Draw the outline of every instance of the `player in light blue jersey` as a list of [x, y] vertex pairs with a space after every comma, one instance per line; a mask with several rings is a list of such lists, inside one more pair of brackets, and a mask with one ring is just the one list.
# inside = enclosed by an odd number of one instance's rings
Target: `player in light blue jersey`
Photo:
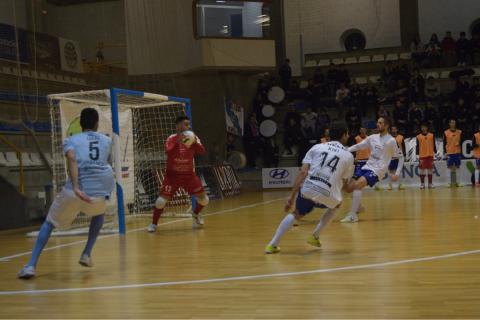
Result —
[[67, 159], [68, 174], [69, 178], [65, 186], [55, 199], [50, 208], [46, 219], [41, 228], [29, 262], [18, 274], [18, 278], [27, 279], [35, 277], [35, 269], [38, 259], [54, 228], [63, 229], [70, 226], [80, 211], [92, 217], [90, 225], [87, 243], [79, 261], [82, 266], [92, 267], [91, 252], [98, 235], [103, 225], [105, 212], [108, 200], [115, 184], [113, 172], [110, 162], [112, 140], [110, 138], [97, 132], [99, 117], [98, 112], [92, 108], [86, 108], [81, 111], [80, 122], [83, 132], [66, 139], [64, 145], [64, 153]]

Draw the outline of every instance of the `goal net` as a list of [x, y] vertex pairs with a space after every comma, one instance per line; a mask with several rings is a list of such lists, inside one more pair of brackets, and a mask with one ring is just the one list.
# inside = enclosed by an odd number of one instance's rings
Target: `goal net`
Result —
[[[190, 101], [186, 99], [120, 89], [101, 90], [48, 95], [52, 125], [53, 182], [55, 193], [58, 193], [66, 182], [67, 175], [65, 158], [63, 152], [63, 143], [64, 139], [81, 131], [80, 122], [80, 111], [86, 107], [92, 107], [98, 110], [100, 118], [98, 131], [113, 138], [113, 166], [117, 183], [117, 192], [113, 192], [106, 216], [107, 225], [112, 230], [116, 230], [118, 224], [121, 233], [125, 231], [124, 221], [133, 217], [150, 215], [162, 183], [166, 164], [165, 140], [176, 131], [175, 118], [180, 115], [191, 116]], [[178, 217], [185, 216], [190, 204], [190, 199], [187, 193], [180, 189], [169, 204], [163, 216]], [[89, 218], [81, 213], [71, 228], [76, 229], [89, 226]]]

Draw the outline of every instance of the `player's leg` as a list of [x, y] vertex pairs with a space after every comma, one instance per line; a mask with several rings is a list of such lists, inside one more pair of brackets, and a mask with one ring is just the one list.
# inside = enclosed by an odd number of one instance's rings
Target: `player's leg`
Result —
[[362, 195], [362, 189], [366, 187], [368, 184], [367, 178], [364, 176], [360, 176], [358, 179], [351, 182], [350, 183], [347, 189], [349, 190], [353, 190], [352, 195], [352, 203], [350, 211], [340, 222], [357, 222], [358, 220], [357, 212], [358, 212], [360, 207]]
[[321, 247], [321, 242], [319, 241], [319, 237], [323, 229], [332, 221], [335, 216], [338, 207], [334, 209], [327, 208], [313, 232], [311, 236], [308, 238], [307, 242], [312, 245], [317, 247]]
[[387, 188], [389, 191], [393, 190], [393, 184], [392, 177], [395, 173], [398, 166], [398, 159], [392, 159], [389, 165], [389, 169], [388, 167], [389, 173], [389, 182]]
[[91, 252], [100, 232], [104, 222], [104, 214], [100, 214], [102, 215], [97, 215], [92, 217], [90, 223], [88, 237], [86, 245], [80, 257], [79, 264], [86, 267], [92, 267], [93, 263], [91, 257]]
[[79, 207], [79, 200], [72, 191], [63, 189], [56, 197], [50, 208], [46, 219], [40, 229], [36, 242], [32, 251], [32, 255], [28, 263], [20, 271], [17, 276], [23, 279], [28, 279], [35, 276], [35, 269], [41, 254], [50, 237], [52, 232], [55, 227], [61, 228], [65, 228], [71, 225], [77, 214], [80, 212]]
[[191, 213], [192, 217], [192, 224], [193, 228], [202, 227], [204, 224], [204, 219], [200, 213], [204, 207], [206, 207], [209, 203], [209, 198], [204, 189], [203, 185], [201, 181], [197, 175], [193, 175], [193, 176], [186, 179], [182, 181], [182, 187], [191, 195], [195, 195], [195, 201], [193, 206], [192, 204], [192, 209]]
[[449, 173], [449, 182], [450, 180], [449, 186], [450, 188], [455, 187], [456, 187], [457, 184], [456, 179], [456, 156], [453, 154], [449, 154], [451, 155], [447, 155], [447, 165]]
[[426, 178], [425, 161], [427, 160], [420, 158], [419, 163], [419, 172], [420, 180], [421, 184], [420, 189], [425, 189], [425, 176]]
[[157, 227], [160, 216], [162, 215], [167, 204], [171, 199], [172, 195], [170, 194], [172, 193], [167, 191], [169, 190], [173, 190], [171, 186], [167, 186], [167, 188], [162, 187], [162, 191], [159, 197], [157, 198], [155, 202], [155, 206], [153, 210], [152, 220], [151, 224], [147, 227], [147, 231], [150, 232], [155, 232]]
[[474, 174], [475, 174], [475, 178], [474, 181], [476, 186], [479, 187], [480, 187], [480, 159], [476, 159], [476, 168]]
[[434, 162], [433, 157], [429, 157], [431, 158], [428, 158], [428, 162], [426, 168], [428, 179], [428, 188], [430, 189], [434, 189], [435, 187], [433, 183], [433, 174]]
[[304, 198], [299, 194], [296, 201], [296, 208], [294, 213], [290, 213], [286, 215], [279, 225], [272, 239], [269, 243], [265, 248], [265, 254], [271, 254], [280, 252], [280, 248], [278, 246], [279, 243], [284, 234], [292, 228], [294, 223], [296, 219], [301, 220], [303, 216], [304, 216], [312, 211], [316, 203], [308, 199]]

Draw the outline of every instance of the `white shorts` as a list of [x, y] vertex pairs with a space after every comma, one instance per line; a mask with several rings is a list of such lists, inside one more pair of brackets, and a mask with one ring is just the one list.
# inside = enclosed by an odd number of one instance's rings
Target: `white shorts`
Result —
[[105, 213], [107, 205], [107, 200], [104, 198], [93, 198], [91, 203], [86, 202], [77, 197], [73, 191], [65, 188], [60, 192], [56, 197], [49, 210], [47, 217], [47, 221], [53, 224], [57, 229], [65, 229], [70, 227], [77, 215], [81, 212], [90, 217], [100, 215]]

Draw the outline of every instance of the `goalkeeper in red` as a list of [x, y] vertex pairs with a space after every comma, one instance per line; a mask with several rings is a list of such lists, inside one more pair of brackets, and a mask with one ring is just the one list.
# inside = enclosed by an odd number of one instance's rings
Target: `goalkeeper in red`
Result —
[[204, 223], [203, 217], [200, 215], [200, 211], [209, 204], [209, 199], [198, 176], [195, 172], [194, 156], [204, 154], [206, 150], [196, 135], [194, 135], [193, 143], [186, 142], [187, 138], [187, 133], [190, 129], [190, 119], [185, 116], [179, 116], [176, 120], [176, 125], [177, 133], [170, 136], [166, 141], [165, 148], [167, 156], [167, 166], [163, 182], [161, 187], [160, 194], [155, 203], [152, 222], [147, 229], [148, 232], [155, 232], [157, 227], [158, 221], [167, 204], [175, 194], [179, 188], [182, 188], [191, 195], [196, 197], [196, 204], [191, 212], [193, 220], [193, 228], [203, 227]]

